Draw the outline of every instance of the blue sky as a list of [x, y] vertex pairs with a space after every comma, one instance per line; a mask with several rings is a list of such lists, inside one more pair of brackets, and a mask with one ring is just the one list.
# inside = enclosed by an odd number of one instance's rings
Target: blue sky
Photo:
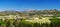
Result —
[[28, 9], [41, 10], [42, 10], [49, 9], [47, 10], [51, 9], [55, 9], [60, 10], [60, 0], [0, 0], [0, 11], [9, 10], [15, 10], [22, 11]]

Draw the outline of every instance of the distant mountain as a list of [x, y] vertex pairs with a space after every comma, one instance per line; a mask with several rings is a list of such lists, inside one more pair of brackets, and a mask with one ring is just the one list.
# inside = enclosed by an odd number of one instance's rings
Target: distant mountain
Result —
[[14, 15], [22, 13], [21, 12], [13, 10], [6, 10], [8, 11], [4, 11], [0, 12], [0, 15]]
[[47, 14], [45, 15], [49, 14], [56, 15], [56, 16], [60, 16], [60, 11], [55, 9], [53, 10], [26, 10], [22, 12], [21, 11], [9, 10], [4, 11], [0, 12], [0, 16], [5, 15], [18, 15], [16, 14], [23, 15], [28, 15], [26, 14], [31, 15], [43, 15]]
[[30, 15], [37, 15], [35, 14], [40, 15], [48, 15], [46, 14], [53, 15], [60, 16], [60, 11], [55, 9], [53, 10], [32, 10], [24, 11], [24, 12], [29, 14]]

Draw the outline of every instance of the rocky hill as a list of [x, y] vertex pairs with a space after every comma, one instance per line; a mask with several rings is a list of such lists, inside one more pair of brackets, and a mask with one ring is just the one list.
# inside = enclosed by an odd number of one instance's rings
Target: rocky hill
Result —
[[60, 11], [55, 9], [53, 10], [30, 10], [26, 11], [26, 10], [22, 12], [13, 10], [7, 11], [9, 10], [0, 12], [0, 16], [5, 15], [17, 15], [17, 14], [21, 15], [25, 14], [26, 16], [27, 14], [31, 16], [34, 15], [47, 15], [47, 14], [51, 15], [51, 14], [56, 16], [60, 16]]

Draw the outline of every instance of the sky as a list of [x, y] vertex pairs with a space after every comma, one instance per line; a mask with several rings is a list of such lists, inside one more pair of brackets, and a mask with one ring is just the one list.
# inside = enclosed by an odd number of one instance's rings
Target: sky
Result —
[[55, 9], [60, 10], [60, 0], [0, 0], [0, 11], [9, 10], [13, 10], [22, 11], [30, 9], [35, 10], [43, 10], [48, 9], [46, 10]]

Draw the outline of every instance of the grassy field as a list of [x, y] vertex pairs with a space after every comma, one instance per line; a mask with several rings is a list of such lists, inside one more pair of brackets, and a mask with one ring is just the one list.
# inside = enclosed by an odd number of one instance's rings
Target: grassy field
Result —
[[46, 18], [38, 19], [40, 18], [34, 19], [23, 19], [25, 18], [19, 19], [14, 20], [16, 19], [6, 19], [4, 20], [0, 19], [0, 27], [60, 27], [60, 19], [56, 18], [57, 17], [52, 17], [52, 19], [49, 19], [48, 17]]

